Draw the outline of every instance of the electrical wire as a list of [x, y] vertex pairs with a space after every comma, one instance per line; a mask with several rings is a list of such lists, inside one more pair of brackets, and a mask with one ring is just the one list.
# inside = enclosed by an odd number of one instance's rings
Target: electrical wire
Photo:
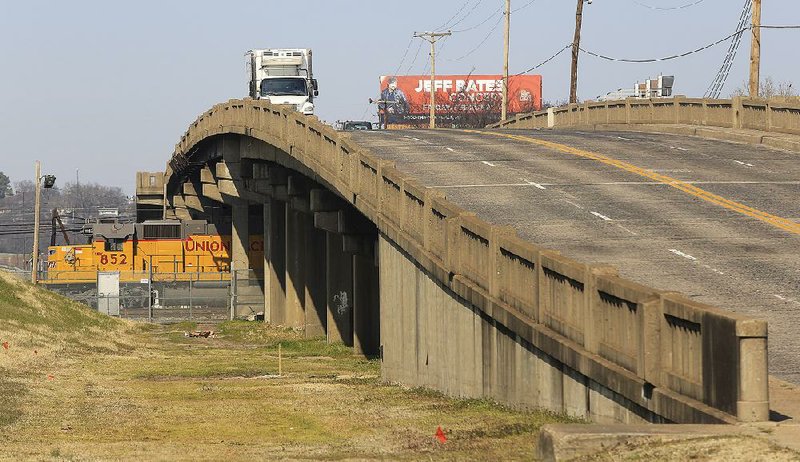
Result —
[[454, 23], [449, 26], [449, 30], [456, 26], [460, 24], [475, 12], [477, 8], [481, 4], [483, 0], [479, 0], [472, 8], [472, 9], [468, 11], [466, 15], [464, 15], [461, 19]]
[[451, 32], [456, 33], [460, 33], [470, 31], [476, 29], [480, 27], [492, 19], [498, 14], [504, 10], [504, 7], [499, 7], [490, 15], [480, 22], [472, 26], [463, 29], [455, 30], [451, 30]]
[[[727, 80], [741, 42], [743, 34], [739, 32], [731, 42], [722, 64], [710, 86], [703, 97], [715, 99], [718, 98]], [[740, 30], [744, 28], [750, 20], [752, 12], [752, 0], [745, 0], [736, 30]]]
[[[453, 21], [470, 3], [474, 0], [467, 0], [458, 10], [453, 16], [448, 19], [445, 23], [438, 27], [433, 30], [435, 31], [439, 31], [449, 26], [451, 21]], [[482, 0], [479, 0], [479, 4], [480, 2]]]
[[446, 61], [455, 62], [460, 61], [476, 52], [479, 49], [486, 43], [493, 33], [500, 25], [503, 19], [502, 15], [498, 20], [483, 39], [472, 49], [468, 52], [457, 58], [453, 59], [449, 59]]
[[554, 54], [545, 60], [538, 64], [526, 70], [519, 73], [512, 75], [517, 76], [522, 75], [532, 71], [546, 64], [554, 59], [561, 54], [566, 50], [572, 47], [573, 43], [569, 43], [562, 48]]
[[747, 27], [707, 45], [682, 53], [659, 58], [639, 59], [619, 58], [611, 57], [594, 52], [583, 48], [579, 48], [583, 53], [602, 59], [615, 62], [634, 63], [648, 63], [668, 61], [684, 57], [703, 51], [726, 41], [746, 30], [751, 28]]
[[765, 29], [800, 29], [800, 25], [762, 25], [758, 28]]
[[400, 70], [407, 56], [414, 39], [414, 37], [412, 37], [409, 41], [409, 42], [402, 57], [400, 62], [397, 67], [393, 75], [397, 76], [397, 74]]
[[420, 39], [419, 44], [414, 57], [412, 61], [409, 65], [405, 72], [407, 76], [410, 72], [413, 66], [416, 62], [417, 60], [423, 44], [423, 40], [422, 42]]
[[646, 8], [653, 10], [662, 11], [670, 11], [684, 9], [692, 7], [701, 3], [706, 0], [698, 0], [678, 6], [672, 7], [660, 7], [654, 6], [635, 0], [630, 0], [631, 2], [640, 6]]
[[[527, 3], [522, 6], [511, 10], [511, 13], [515, 13], [515, 12], [519, 11], [528, 7], [537, 1], [538, 0], [529, 0]], [[702, 1], [704, 0], [700, 0]]]

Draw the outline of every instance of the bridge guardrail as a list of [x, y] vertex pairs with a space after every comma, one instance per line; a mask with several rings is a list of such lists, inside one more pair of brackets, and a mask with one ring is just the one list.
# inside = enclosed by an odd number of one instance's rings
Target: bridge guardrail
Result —
[[[287, 163], [288, 168], [310, 168], [312, 176], [327, 184], [377, 225], [379, 231], [395, 242], [445, 286], [518, 336], [562, 363], [642, 407], [675, 422], [724, 422], [769, 420], [766, 323], [696, 303], [676, 294], [645, 287], [618, 277], [614, 268], [582, 264], [518, 238], [512, 229], [487, 223], [445, 199], [441, 193], [422, 189], [412, 178], [353, 143], [346, 134], [336, 132], [315, 119], [259, 101], [234, 100], [217, 105], [199, 117], [180, 140], [167, 170], [167, 179], [182, 172], [195, 145], [212, 134], [237, 133], [257, 137], [305, 164], [301, 167], [289, 160], [267, 156], [263, 159]], [[670, 102], [632, 101], [577, 105], [521, 116], [505, 122], [509, 125], [563, 125], [602, 120], [632, 120], [673, 120], [677, 123], [701, 116], [704, 123], [722, 123], [727, 106], [743, 109], [742, 101], [699, 101], [677, 98]]]
[[755, 130], [766, 132], [800, 135], [800, 99], [789, 98], [754, 99], [743, 97], [735, 97], [731, 99], [702, 99], [677, 96], [673, 98], [640, 99], [630, 98], [623, 100], [574, 104], [532, 113], [518, 115], [513, 118], [490, 125], [486, 128], [506, 128], [535, 129], [603, 125], [676, 124]]

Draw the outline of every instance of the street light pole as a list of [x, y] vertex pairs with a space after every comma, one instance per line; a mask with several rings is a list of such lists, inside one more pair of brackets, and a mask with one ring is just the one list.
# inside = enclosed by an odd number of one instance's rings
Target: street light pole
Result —
[[576, 19], [576, 23], [573, 43], [572, 46], [572, 58], [571, 75], [570, 96], [569, 103], [577, 103], [577, 85], [578, 59], [580, 43], [580, 38], [582, 22], [582, 13], [584, 0], [577, 0]]
[[430, 54], [431, 58], [430, 97], [430, 120], [429, 127], [434, 130], [435, 126], [435, 44], [437, 40], [443, 37], [452, 35], [450, 31], [439, 33], [434, 32], [414, 33], [414, 37], [418, 38], [422, 38], [430, 43], [431, 47], [431, 51]]
[[505, 9], [504, 47], [504, 56], [503, 79], [502, 95], [501, 120], [507, 120], [508, 98], [509, 68], [509, 47], [510, 25], [510, 16], [511, 12], [510, 7], [510, 0], [506, 0]]
[[35, 162], [35, 191], [34, 230], [32, 254], [31, 279], [32, 284], [37, 284], [38, 274], [38, 256], [40, 216], [41, 172], [40, 160]]

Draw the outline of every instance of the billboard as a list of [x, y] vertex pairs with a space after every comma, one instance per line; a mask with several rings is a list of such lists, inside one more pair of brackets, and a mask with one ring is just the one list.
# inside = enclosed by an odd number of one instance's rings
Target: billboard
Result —
[[[500, 120], [503, 80], [501, 75], [439, 75], [434, 81], [435, 98], [437, 125], [457, 127], [481, 127]], [[382, 125], [416, 126], [427, 125], [429, 121], [431, 82], [429, 75], [410, 75], [406, 76], [380, 76], [380, 97], [378, 101], [378, 110]], [[509, 77], [508, 100], [508, 111], [509, 115], [540, 110], [542, 103], [542, 75], [519, 75]]]

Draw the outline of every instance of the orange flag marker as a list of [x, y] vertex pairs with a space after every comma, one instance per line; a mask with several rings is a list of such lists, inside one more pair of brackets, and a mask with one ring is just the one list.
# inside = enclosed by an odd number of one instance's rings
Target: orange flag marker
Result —
[[440, 443], [444, 443], [448, 440], [447, 439], [441, 427], [442, 426], [438, 426], [435, 435], [437, 439], [438, 439]]

